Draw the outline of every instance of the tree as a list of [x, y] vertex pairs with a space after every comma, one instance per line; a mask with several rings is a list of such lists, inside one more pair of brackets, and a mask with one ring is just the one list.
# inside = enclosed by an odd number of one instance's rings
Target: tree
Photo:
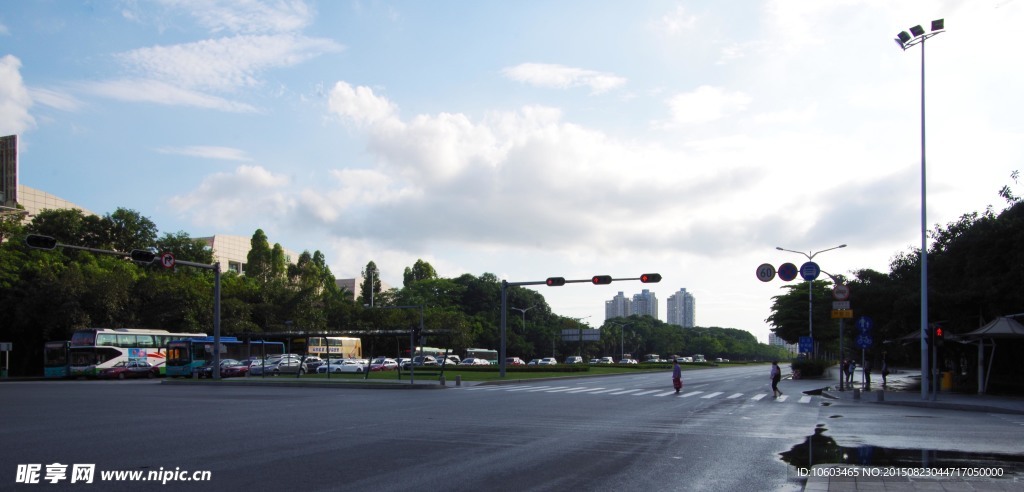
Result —
[[149, 218], [143, 217], [140, 213], [130, 209], [118, 208], [114, 213], [105, 215], [103, 219], [105, 242], [106, 246], [116, 251], [127, 252], [133, 249], [143, 249], [154, 245], [157, 237], [157, 227]]
[[408, 287], [417, 281], [436, 279], [438, 276], [435, 270], [428, 262], [418, 259], [411, 268], [407, 266], [404, 271], [403, 278], [403, 286]]
[[159, 252], [171, 252], [177, 260], [208, 264], [214, 263], [213, 251], [203, 241], [191, 238], [186, 232], [180, 231], [176, 233], [167, 233], [157, 241], [156, 246]]
[[376, 265], [373, 261], [369, 261], [361, 273], [363, 280], [359, 287], [360, 299], [362, 304], [374, 305], [375, 296], [381, 292], [381, 284], [380, 275]]
[[272, 255], [268, 239], [266, 235], [262, 229], [257, 229], [252, 236], [250, 243], [250, 250], [247, 255], [246, 276], [264, 284], [268, 282], [271, 277], [272, 269]]

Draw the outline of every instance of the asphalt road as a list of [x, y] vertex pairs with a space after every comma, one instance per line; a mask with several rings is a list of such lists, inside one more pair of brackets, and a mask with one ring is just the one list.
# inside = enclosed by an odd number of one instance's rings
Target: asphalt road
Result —
[[[686, 371], [681, 395], [672, 393], [669, 372], [454, 388], [433, 391], [166, 385], [148, 381], [104, 382], [89, 381], [8, 383], [0, 386], [0, 490], [14, 486], [19, 464], [95, 464], [98, 483], [100, 470], [210, 470], [211, 482], [170, 482], [162, 490], [399, 490], [414, 488], [450, 490], [800, 490], [803, 482], [779, 455], [799, 448], [819, 429], [828, 428], [840, 445], [851, 446], [872, 440], [878, 446], [895, 446], [894, 434], [934, 433], [946, 425], [970, 421], [972, 413], [947, 420], [942, 411], [926, 409], [858, 408], [798, 392], [816, 384], [783, 381], [784, 398], [771, 399], [766, 366]], [[975, 447], [1003, 451], [1019, 448], [1024, 427], [1005, 420], [987, 424], [985, 438], [995, 442], [994, 447], [978, 441]], [[87, 485], [63, 483], [37, 485], [36, 490], [138, 490], [139, 482], [106, 482]], [[918, 438], [913, 445], [934, 447], [950, 440], [948, 429], [943, 437]], [[894, 431], [885, 427], [900, 419], [910, 422]]]

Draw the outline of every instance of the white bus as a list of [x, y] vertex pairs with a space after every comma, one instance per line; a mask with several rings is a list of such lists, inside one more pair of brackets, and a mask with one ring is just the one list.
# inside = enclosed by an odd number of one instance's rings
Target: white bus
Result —
[[112, 367], [119, 362], [133, 360], [145, 360], [165, 374], [165, 350], [170, 341], [182, 339], [208, 336], [202, 332], [178, 333], [158, 329], [110, 328], [91, 328], [74, 331], [70, 342], [69, 355], [69, 369], [71, 377], [85, 376], [94, 377], [103, 369]]

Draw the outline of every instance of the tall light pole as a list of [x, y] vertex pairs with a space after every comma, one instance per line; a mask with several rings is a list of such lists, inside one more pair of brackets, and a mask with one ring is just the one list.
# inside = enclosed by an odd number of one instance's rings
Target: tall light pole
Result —
[[[921, 45], [921, 282], [921, 320], [920, 324], [921, 374], [922, 378], [921, 391], [922, 399], [927, 399], [930, 383], [930, 379], [928, 371], [928, 347], [927, 343], [928, 329], [927, 253], [926, 187], [925, 102], [925, 40], [944, 31], [944, 19], [938, 19], [931, 22], [931, 32], [925, 33], [924, 29], [919, 25], [910, 28], [910, 34], [902, 30], [897, 36], [895, 40], [902, 50], [906, 51], [910, 46]], [[932, 369], [936, 369], [934, 360]]]
[[525, 312], [535, 307], [536, 307], [536, 305], [526, 308], [522, 308], [510, 307], [510, 309], [520, 311], [522, 314], [522, 318], [523, 332], [525, 335]]
[[[812, 340], [811, 353], [813, 359], [815, 353], [813, 341], [813, 279], [808, 280], [808, 290], [809, 310], [808, 314], [809, 318], [809, 335]], [[845, 248], [847, 244], [842, 244], [837, 246], [821, 250], [815, 252], [811, 251], [807, 253], [800, 251], [787, 249], [780, 247], [776, 247], [777, 250], [800, 254], [806, 257], [809, 262], [813, 261], [814, 257], [821, 253], [841, 248]]]

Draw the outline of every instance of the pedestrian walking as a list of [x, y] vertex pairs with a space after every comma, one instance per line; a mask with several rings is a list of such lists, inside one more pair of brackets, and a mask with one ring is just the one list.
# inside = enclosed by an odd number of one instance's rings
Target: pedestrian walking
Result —
[[681, 372], [681, 368], [679, 364], [678, 359], [673, 360], [674, 363], [672, 376], [673, 386], [677, 395], [682, 388]]
[[778, 361], [773, 361], [770, 376], [771, 380], [771, 384], [773, 391], [773, 397], [776, 398], [782, 395], [782, 391], [778, 389], [778, 384], [781, 379], [781, 369], [778, 365]]
[[883, 384], [883, 388], [887, 386], [887, 377], [889, 373], [889, 369], [888, 366], [887, 361], [883, 355], [881, 370]]
[[851, 358], [848, 365], [847, 380], [848, 385], [853, 383], [853, 376], [855, 371], [856, 365], [855, 361]]
[[871, 383], [871, 378], [872, 362], [870, 358], [865, 360], [862, 370], [865, 385], [865, 389], [870, 389]]

